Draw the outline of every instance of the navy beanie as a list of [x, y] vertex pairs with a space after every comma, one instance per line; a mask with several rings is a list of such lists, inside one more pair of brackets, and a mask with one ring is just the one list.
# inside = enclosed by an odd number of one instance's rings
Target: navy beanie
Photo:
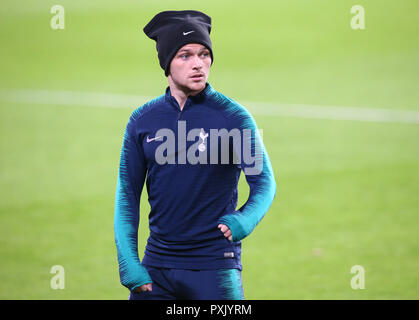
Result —
[[170, 63], [177, 52], [180, 48], [189, 43], [196, 43], [204, 45], [210, 52], [212, 61], [211, 66], [213, 62], [213, 57], [212, 46], [210, 38], [211, 26], [211, 17], [201, 12], [193, 10], [186, 10], [182, 11], [163, 11], [154, 16], [150, 22], [143, 29], [144, 33], [150, 38], [156, 41], [156, 47], [158, 54], [160, 65], [165, 72], [166, 78], [170, 71]]

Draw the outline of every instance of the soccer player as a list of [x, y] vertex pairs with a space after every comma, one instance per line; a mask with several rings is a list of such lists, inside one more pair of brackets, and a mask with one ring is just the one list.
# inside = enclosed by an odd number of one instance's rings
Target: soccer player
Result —
[[[214, 60], [210, 38], [211, 18], [202, 12], [192, 10], [159, 12], [143, 29], [146, 35], [155, 41], [160, 65], [165, 72], [169, 85], [164, 93], [136, 109], [131, 115], [125, 130], [121, 152], [115, 204], [114, 227], [121, 283], [130, 290], [130, 299], [244, 299], [241, 271], [241, 240], [250, 234], [269, 209], [276, 194], [276, 185], [270, 161], [252, 116], [242, 105], [217, 91], [207, 82], [210, 68]], [[140, 263], [138, 252], [139, 203], [145, 181], [150, 205], [149, 220], [150, 233], [143, 258]], [[250, 189], [248, 200], [236, 211], [238, 196], [238, 182], [242, 170]]]

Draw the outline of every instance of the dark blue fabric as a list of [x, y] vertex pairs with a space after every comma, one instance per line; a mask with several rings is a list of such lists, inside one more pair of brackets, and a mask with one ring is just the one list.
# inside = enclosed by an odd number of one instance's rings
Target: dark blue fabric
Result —
[[244, 299], [244, 295], [241, 275], [241, 271], [237, 269], [199, 270], [170, 269], [162, 268], [157, 268], [145, 265], [146, 268], [153, 281], [152, 287], [152, 291], [142, 292], [138, 293], [131, 290], [129, 300], [240, 300]]

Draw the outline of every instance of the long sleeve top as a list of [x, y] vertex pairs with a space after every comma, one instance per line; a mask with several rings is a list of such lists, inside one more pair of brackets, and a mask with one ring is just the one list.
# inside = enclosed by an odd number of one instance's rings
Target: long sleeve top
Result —
[[[115, 202], [114, 228], [121, 283], [130, 290], [152, 281], [143, 264], [167, 268], [198, 269], [241, 268], [241, 240], [250, 234], [269, 209], [276, 194], [276, 184], [271, 164], [256, 124], [250, 113], [239, 103], [217, 91], [207, 81], [205, 89], [195, 96], [189, 96], [182, 110], [167, 86], [165, 93], [136, 109], [131, 115], [125, 130], [121, 152]], [[140, 198], [145, 182], [150, 206], [149, 219], [150, 232], [142, 262], [138, 254], [138, 234]], [[245, 204], [236, 210], [238, 196], [238, 182], [242, 170], [249, 186], [249, 195]], [[232, 232], [232, 241], [227, 240], [217, 227], [220, 223], [228, 226]]]

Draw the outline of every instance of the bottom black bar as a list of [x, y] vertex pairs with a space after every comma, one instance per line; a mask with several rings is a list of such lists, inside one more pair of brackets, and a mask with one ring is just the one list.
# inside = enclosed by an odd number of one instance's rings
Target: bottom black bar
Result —
[[97, 300], [4, 300], [0, 302], [0, 307], [4, 314], [10, 310], [15, 315], [27, 313], [33, 318], [38, 311], [41, 316], [46, 312], [51, 315], [58, 314], [69, 316], [73, 313], [79, 316], [92, 315], [96, 316], [102, 314], [109, 316], [113, 313], [120, 315], [129, 314], [135, 317], [141, 317], [146, 314], [151, 315], [151, 319], [272, 319], [292, 316], [307, 315], [330, 315], [335, 317], [348, 316], [360, 317], [366, 308], [374, 312], [374, 316], [381, 314], [388, 316], [393, 312], [399, 316], [404, 313], [417, 310], [418, 300], [296, 300], [255, 300], [233, 301], [119, 301]]

